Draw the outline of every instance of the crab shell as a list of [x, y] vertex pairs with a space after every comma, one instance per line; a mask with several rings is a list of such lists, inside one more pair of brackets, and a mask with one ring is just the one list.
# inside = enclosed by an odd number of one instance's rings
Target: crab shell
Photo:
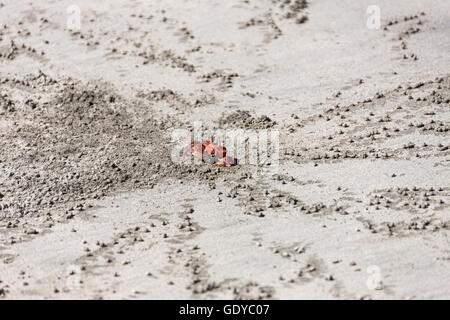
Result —
[[202, 160], [203, 162], [211, 164], [218, 167], [229, 167], [237, 165], [237, 161], [234, 157], [226, 156], [226, 148], [212, 143], [211, 141], [207, 141], [205, 147], [201, 142], [197, 141], [191, 141], [190, 145], [185, 148], [184, 155], [192, 154], [196, 158]]
[[190, 145], [185, 149], [184, 154], [185, 155], [191, 154], [195, 157], [203, 160], [203, 155], [205, 152], [205, 147], [201, 142], [197, 141], [191, 141]]
[[212, 156], [217, 159], [220, 159], [226, 156], [226, 149], [225, 147], [214, 144], [210, 141], [206, 141], [206, 146], [205, 150]]

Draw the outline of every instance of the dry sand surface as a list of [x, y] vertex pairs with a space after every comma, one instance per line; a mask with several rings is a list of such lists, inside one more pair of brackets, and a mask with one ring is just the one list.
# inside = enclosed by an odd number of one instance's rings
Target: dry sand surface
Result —
[[[309, 0], [168, 0], [48, 1], [0, 0], [0, 299], [450, 299], [450, 4], [448, 0]], [[173, 129], [192, 129], [197, 120], [210, 129], [268, 130], [279, 133], [279, 168], [268, 162], [261, 166], [243, 162], [227, 169], [206, 164], [178, 164], [171, 159]], [[369, 4], [381, 7], [381, 28], [373, 29], [367, 27]], [[80, 29], [67, 27], [74, 8], [80, 8]]]

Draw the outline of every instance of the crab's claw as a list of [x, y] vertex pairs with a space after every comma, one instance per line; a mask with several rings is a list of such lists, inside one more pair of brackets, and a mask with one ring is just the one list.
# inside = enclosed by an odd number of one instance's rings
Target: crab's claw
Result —
[[203, 154], [205, 151], [205, 147], [201, 142], [197, 141], [191, 141], [190, 145], [189, 146], [185, 148], [184, 155], [192, 154], [195, 158], [203, 160]]

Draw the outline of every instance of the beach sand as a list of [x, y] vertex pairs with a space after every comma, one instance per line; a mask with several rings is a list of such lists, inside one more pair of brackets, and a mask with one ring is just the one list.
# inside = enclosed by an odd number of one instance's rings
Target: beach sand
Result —
[[[68, 1], [0, 1], [0, 299], [450, 299], [450, 6], [447, 0], [407, 1], [262, 0]], [[241, 153], [232, 154], [240, 161], [237, 166], [220, 168], [206, 163], [176, 163], [172, 154], [176, 147], [172, 134], [177, 130], [192, 132], [198, 122], [210, 131], [242, 129], [245, 134], [275, 132], [280, 136], [271, 150], [279, 154], [279, 161], [256, 166]], [[381, 28], [368, 26], [372, 5], [380, 6]]]

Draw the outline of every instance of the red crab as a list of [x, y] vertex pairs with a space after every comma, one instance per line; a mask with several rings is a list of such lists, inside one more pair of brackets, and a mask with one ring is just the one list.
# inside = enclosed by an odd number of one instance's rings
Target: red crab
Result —
[[229, 167], [237, 165], [237, 160], [234, 158], [226, 155], [226, 148], [222, 146], [215, 144], [211, 141], [207, 140], [205, 145], [198, 141], [191, 141], [190, 145], [185, 149], [184, 155], [191, 153], [194, 157], [215, 166], [222, 167]]

